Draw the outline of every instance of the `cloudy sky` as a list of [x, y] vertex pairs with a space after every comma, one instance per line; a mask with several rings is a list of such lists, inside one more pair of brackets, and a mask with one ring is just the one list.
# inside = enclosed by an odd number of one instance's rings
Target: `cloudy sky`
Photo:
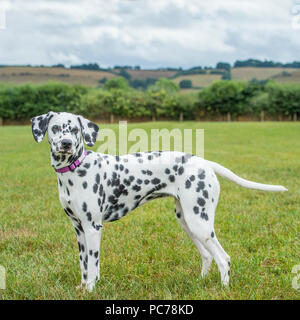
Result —
[[219, 61], [233, 62], [238, 59], [257, 58], [285, 62], [300, 60], [300, 0], [148, 0], [0, 0], [0, 64], [17, 64], [50, 65], [60, 63], [67, 65], [95, 62], [104, 67], [118, 65], [139, 65], [145, 68], [172, 67], [181, 67], [186, 68], [198, 65], [214, 66]]

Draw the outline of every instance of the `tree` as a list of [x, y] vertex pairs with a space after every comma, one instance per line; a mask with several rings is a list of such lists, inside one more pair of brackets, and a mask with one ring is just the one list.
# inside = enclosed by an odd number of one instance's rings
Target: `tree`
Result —
[[221, 81], [215, 82], [209, 86], [200, 91], [199, 96], [199, 107], [203, 108], [207, 112], [205, 113], [227, 115], [227, 119], [230, 121], [232, 116], [236, 116], [240, 115], [245, 114], [249, 111], [249, 100], [255, 93], [251, 86], [249, 88], [246, 82], [239, 82], [228, 80], [230, 81]]
[[105, 82], [104, 87], [109, 90], [114, 89], [116, 89], [127, 90], [129, 87], [128, 81], [125, 78], [121, 77], [115, 77], [110, 79]]
[[300, 88], [299, 84], [295, 83], [285, 84], [280, 84], [273, 82], [271, 82], [266, 85], [266, 89], [269, 94], [269, 112], [274, 114], [283, 115], [287, 115], [292, 116], [296, 121], [300, 110]]
[[102, 78], [98, 81], [100, 84], [105, 84], [107, 82], [107, 78], [106, 77], [104, 77]]
[[228, 71], [227, 71], [222, 75], [221, 79], [224, 80], [231, 80], [232, 79], [231, 74], [231, 70], [230, 70]]
[[154, 85], [157, 80], [156, 78], [151, 78], [149, 77], [145, 79], [134, 79], [129, 81], [130, 86], [135, 89], [139, 89], [146, 90], [150, 85]]
[[218, 62], [216, 66], [216, 69], [223, 69], [229, 71], [231, 70], [231, 65], [229, 63], [223, 62]]
[[127, 70], [122, 68], [119, 73], [119, 76], [121, 76], [128, 80], [132, 79], [131, 78], [131, 75], [126, 71]]
[[183, 79], [185, 80], [181, 80], [179, 83], [180, 88], [183, 89], [192, 88], [192, 81], [188, 79]]
[[166, 78], [161, 78], [157, 81], [156, 81], [155, 85], [150, 88], [153, 91], [159, 91], [163, 90], [168, 94], [174, 94], [178, 92], [179, 92], [180, 89], [178, 84], [171, 80]]
[[57, 65], [52, 65], [52, 68], [65, 68], [64, 64], [55, 64]]
[[101, 70], [98, 64], [96, 63], [88, 63], [90, 64], [75, 65], [71, 65], [70, 67], [71, 69], [75, 69], [92, 70]]
[[157, 116], [162, 114], [164, 112], [161, 112], [163, 108], [162, 107], [163, 102], [167, 95], [165, 90], [147, 90], [145, 97], [146, 103], [145, 101], [145, 106], [146, 108], [149, 112], [152, 117], [152, 120], [155, 121], [157, 120]]
[[195, 110], [197, 98], [197, 93], [193, 92], [188, 92], [190, 93], [179, 94], [178, 97], [178, 105], [177, 109], [174, 109], [174, 112], [177, 119], [179, 115], [179, 121], [183, 121], [184, 119], [193, 120], [195, 115]]

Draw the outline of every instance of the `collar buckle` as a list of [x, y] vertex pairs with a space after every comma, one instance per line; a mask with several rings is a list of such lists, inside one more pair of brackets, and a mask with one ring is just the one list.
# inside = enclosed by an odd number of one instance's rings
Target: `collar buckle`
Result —
[[69, 166], [68, 167], [70, 171], [74, 171], [76, 167], [77, 167], [75, 163], [74, 163]]

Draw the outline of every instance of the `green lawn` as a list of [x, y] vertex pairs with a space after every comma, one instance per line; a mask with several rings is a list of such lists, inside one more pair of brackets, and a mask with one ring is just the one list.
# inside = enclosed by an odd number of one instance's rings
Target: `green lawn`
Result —
[[119, 221], [105, 225], [101, 247], [101, 279], [93, 293], [74, 290], [80, 281], [80, 272], [75, 231], [59, 204], [55, 173], [51, 167], [47, 140], [38, 145], [33, 140], [30, 126], [0, 127], [0, 177], [1, 181], [0, 196], [0, 264], [6, 268], [7, 278], [7, 290], [0, 290], [0, 299], [299, 299], [300, 291], [292, 288], [292, 280], [295, 275], [291, 273], [293, 266], [300, 263], [299, 249], [300, 163], [300, 125], [296, 123], [240, 123], [159, 122], [155, 123], [130, 124], [129, 129], [136, 127], [149, 128], [205, 128], [205, 157], [229, 168], [244, 178], [265, 183], [285, 185], [290, 191], [285, 193], [269, 193], [241, 188], [220, 178], [221, 194], [215, 221], [215, 228], [219, 241], [230, 256], [232, 264], [230, 288], [221, 287], [220, 277], [215, 262], [207, 279], [200, 279], [201, 258], [197, 250], [178, 224], [174, 215], [174, 200], [170, 198], [155, 200], [137, 209]]

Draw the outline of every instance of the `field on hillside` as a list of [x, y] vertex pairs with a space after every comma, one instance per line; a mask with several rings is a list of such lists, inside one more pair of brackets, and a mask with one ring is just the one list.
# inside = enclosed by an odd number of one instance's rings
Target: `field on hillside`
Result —
[[99, 80], [105, 78], [109, 79], [115, 76], [115, 75], [109, 72], [101, 71], [94, 71], [73, 69], [37, 67], [0, 67], [0, 82], [17, 84], [30, 83], [36, 83], [34, 84], [42, 83], [50, 81], [57, 81], [70, 84], [81, 84], [94, 87], [99, 86]]
[[[215, 220], [215, 230], [220, 242], [231, 258], [231, 280], [229, 288], [222, 287], [215, 262], [207, 278], [200, 279], [201, 259], [196, 248], [178, 224], [174, 215], [174, 200], [170, 198], [155, 200], [135, 210], [119, 221], [105, 224], [101, 246], [101, 279], [93, 293], [74, 290], [80, 282], [80, 273], [77, 244], [74, 229], [59, 204], [56, 176], [50, 165], [48, 141], [38, 144], [33, 141], [30, 126], [18, 126], [0, 127], [1, 164], [0, 169], [1, 186], [0, 193], [0, 264], [6, 268], [7, 280], [7, 290], [0, 290], [0, 299], [299, 299], [300, 292], [292, 288], [292, 280], [296, 275], [291, 273], [293, 266], [300, 264], [299, 249], [299, 220], [300, 190], [299, 186], [300, 158], [300, 127], [298, 123], [211, 123], [189, 122], [158, 122], [128, 125], [129, 130], [139, 127], [148, 131], [152, 128], [205, 129], [205, 157], [222, 164], [246, 179], [273, 184], [282, 184], [290, 190], [285, 193], [269, 193], [241, 188], [221, 178], [221, 194]], [[112, 128], [117, 131], [117, 126], [101, 125], [101, 128]], [[99, 142], [92, 149], [97, 150]]]
[[168, 78], [174, 76], [176, 73], [176, 71], [152, 70], [132, 70], [128, 69], [127, 71], [133, 79], [137, 79], [142, 80], [149, 78], [153, 78], [158, 79], [163, 77]]
[[276, 79], [276, 82], [283, 83], [300, 83], [300, 70], [296, 70], [292, 72], [287, 71], [285, 71], [289, 73], [284, 73], [279, 75], [274, 78], [275, 81]]
[[209, 85], [214, 81], [221, 80], [221, 75], [211, 74], [197, 74], [193, 75], [187, 75], [178, 77], [173, 79], [173, 81], [179, 84], [181, 80], [191, 80], [192, 82], [192, 86], [195, 87], [199, 88], [208, 86]]
[[[121, 69], [114, 69], [115, 73], [111, 72], [86, 70], [42, 67], [0, 67], [0, 82], [17, 84], [30, 83], [44, 83], [50, 81], [57, 81], [72, 84], [80, 84], [95, 87], [99, 86], [99, 80], [104, 78], [109, 79], [116, 76]], [[299, 69], [291, 68], [264, 68], [245, 67], [241, 68], [232, 68], [231, 72], [233, 80], [251, 80], [255, 78], [259, 80], [272, 79], [278, 82], [300, 82], [300, 73]], [[125, 69], [130, 75], [132, 80], [144, 80], [148, 78], [153, 78], [158, 79], [162, 77], [169, 78], [178, 83], [182, 80], [187, 79], [191, 80], [194, 89], [189, 89], [190, 92], [209, 85], [213, 82], [221, 79], [221, 75], [211, 74], [207, 70], [207, 74], [184, 75], [173, 78], [177, 72], [165, 70], [143, 70]], [[187, 90], [182, 90], [182, 92], [187, 92]]]
[[[231, 70], [232, 80], [241, 81], [249, 81], [255, 78], [258, 80], [272, 79], [277, 82], [283, 82], [287, 83], [294, 82], [300, 82], [300, 73], [299, 69], [293, 68], [257, 68], [246, 67], [242, 68], [232, 68]], [[193, 87], [205, 87], [209, 85], [213, 82], [221, 79], [221, 75], [211, 74], [200, 74], [196, 75], [188, 75], [177, 77], [172, 80], [178, 83], [182, 80], [191, 80]]]
[[[293, 68], [258, 68], [244, 67], [242, 68], [232, 68], [231, 72], [233, 81], [234, 80], [244, 80], [248, 81], [253, 79], [254, 77], [258, 80], [262, 80], [269, 79], [275, 76], [280, 75], [284, 72], [290, 73], [292, 74], [297, 71], [299, 72], [299, 69]], [[273, 79], [276, 80], [276, 78]]]

